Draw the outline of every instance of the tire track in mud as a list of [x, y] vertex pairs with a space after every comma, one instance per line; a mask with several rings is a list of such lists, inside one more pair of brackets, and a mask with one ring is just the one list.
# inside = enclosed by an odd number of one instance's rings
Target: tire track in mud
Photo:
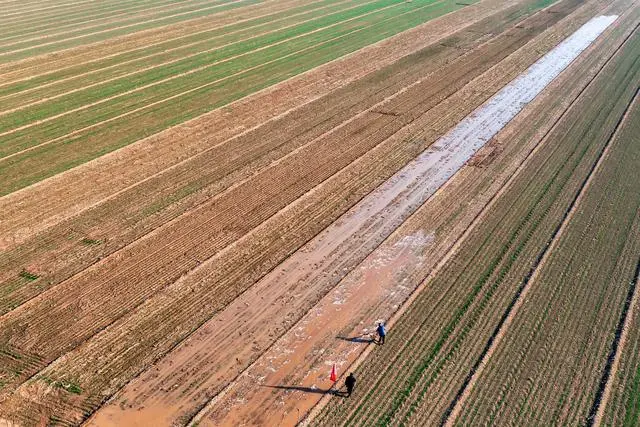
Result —
[[[626, 114], [636, 98], [632, 98], [609, 138], [598, 154], [597, 160], [592, 166], [566, 211], [541, 252], [536, 257], [530, 269], [519, 286], [513, 298], [502, 315], [495, 329], [486, 343], [483, 350], [444, 414], [440, 424], [447, 427], [452, 427], [478, 378], [482, 373], [486, 365], [508, 329], [523, 303], [530, 288], [529, 284], [535, 280], [549, 255], [553, 252], [559, 240], [571, 219], [584, 195], [588, 190], [590, 183], [603, 162]], [[617, 52], [621, 50], [625, 43], [633, 34], [632, 32], [624, 43], [620, 45], [607, 63], [611, 61]], [[588, 90], [589, 84], [582, 91]], [[597, 74], [591, 81], [596, 80]]]

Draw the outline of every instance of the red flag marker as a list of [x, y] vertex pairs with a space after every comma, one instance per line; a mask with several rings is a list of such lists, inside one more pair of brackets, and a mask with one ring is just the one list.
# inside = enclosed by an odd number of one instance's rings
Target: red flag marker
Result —
[[333, 365], [330, 376], [330, 380], [334, 382], [338, 381], [337, 380], [337, 373], [336, 366], [334, 363]]

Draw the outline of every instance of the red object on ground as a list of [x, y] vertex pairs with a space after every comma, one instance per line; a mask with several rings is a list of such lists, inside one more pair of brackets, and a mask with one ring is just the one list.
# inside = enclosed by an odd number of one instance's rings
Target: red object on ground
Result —
[[333, 365], [330, 376], [330, 380], [334, 382], [338, 381], [337, 380], [337, 375], [336, 366], [334, 363]]

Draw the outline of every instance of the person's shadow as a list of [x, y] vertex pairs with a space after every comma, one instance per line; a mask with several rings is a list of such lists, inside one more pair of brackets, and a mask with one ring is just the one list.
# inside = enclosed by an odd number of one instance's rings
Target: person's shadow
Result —
[[315, 387], [296, 386], [276, 385], [261, 385], [264, 387], [278, 389], [295, 391], [299, 391], [307, 393], [324, 394], [330, 394], [332, 395], [345, 397], [349, 394], [334, 388], [326, 389], [322, 389]]
[[336, 338], [345, 341], [356, 343], [366, 343], [364, 344], [376, 343], [376, 340], [370, 336], [365, 338], [364, 336], [347, 337], [341, 336], [336, 336]]

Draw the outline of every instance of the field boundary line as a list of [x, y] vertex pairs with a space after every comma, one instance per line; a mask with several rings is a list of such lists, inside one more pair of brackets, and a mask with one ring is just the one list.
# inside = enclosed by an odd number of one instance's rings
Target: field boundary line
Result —
[[[640, 259], [638, 260], [636, 268], [623, 308], [615, 333], [614, 337], [607, 360], [593, 403], [586, 421], [586, 425], [590, 427], [594, 425], [598, 426], [602, 425], [602, 421], [612, 390], [614, 379], [619, 367], [622, 355], [626, 345], [630, 326], [639, 298], [637, 290], [637, 286], [640, 282]], [[638, 88], [634, 97], [634, 102], [640, 102], [640, 88]], [[634, 106], [632, 104], [620, 121], [624, 122]]]
[[[584, 195], [589, 188], [594, 177], [607, 157], [612, 141], [619, 131], [622, 118], [620, 118], [606, 144], [600, 151], [597, 162], [591, 167], [588, 175], [581, 185], [577, 193], [571, 202], [560, 223], [556, 227], [546, 245], [536, 258], [531, 268], [518, 288], [514, 297], [507, 307], [494, 331], [487, 342], [480, 356], [465, 379], [462, 386], [450, 404], [442, 419], [441, 425], [445, 427], [452, 427], [458, 417], [463, 406], [469, 397], [475, 384], [487, 365], [495, 350], [501, 342], [532, 287], [530, 284], [535, 282], [541, 271], [553, 250], [557, 245]], [[611, 60], [633, 34], [632, 31], [625, 41], [615, 50], [614, 54], [607, 63]], [[634, 99], [633, 97], [622, 116], [625, 115]]]
[[[334, 12], [297, 22], [290, 25], [268, 31], [184, 56], [173, 60], [150, 66], [141, 68], [131, 72], [70, 90], [47, 98], [43, 98], [8, 110], [0, 111], [0, 117], [32, 106], [40, 104], [100, 85], [125, 78], [182, 61], [199, 55], [208, 53], [257, 38], [291, 28], [329, 16], [335, 13], [342, 13], [379, 0], [369, 0], [363, 3]], [[178, 78], [191, 73], [197, 72], [212, 66], [255, 52], [313, 33], [308, 32], [291, 38], [218, 61], [210, 63], [144, 86], [96, 101], [96, 103], [101, 103], [138, 90], [143, 90], [156, 84], [161, 84], [174, 78]], [[195, 42], [186, 45], [182, 45], [175, 48], [168, 49], [158, 53], [134, 59], [85, 73], [80, 74], [39, 86], [0, 97], [0, 100], [22, 94], [39, 90], [66, 81], [118, 67], [122, 65], [150, 58], [198, 44], [203, 42]], [[311, 12], [347, 3], [352, 0], [341, 0], [332, 4], [287, 16], [270, 22], [224, 34], [205, 41], [209, 41], [260, 26], [267, 25]], [[90, 107], [96, 104], [88, 104], [78, 109]], [[328, 27], [323, 27], [314, 31], [319, 31]], [[69, 112], [79, 111], [76, 109]], [[361, 15], [353, 19], [366, 15]]]
[[[497, 201], [510, 187], [520, 173], [528, 164], [536, 153], [541, 150], [547, 141], [548, 134], [557, 127], [558, 123], [567, 113], [577, 101], [582, 94], [613, 56], [612, 55], [593, 78], [584, 86], [569, 105], [553, 123], [549, 129], [544, 135], [540, 137], [539, 141], [521, 162], [504, 184], [487, 202], [479, 213], [474, 218], [465, 231], [458, 237], [450, 248], [427, 276], [402, 305], [386, 323], [390, 329], [410, 307], [420, 294], [454, 255], [481, 221], [485, 218], [489, 210], [494, 206]], [[311, 421], [318, 415], [331, 399], [331, 396], [327, 395], [322, 397], [320, 401], [315, 405], [300, 424], [302, 426], [308, 426]], [[348, 368], [343, 369], [344, 372], [357, 369], [367, 358], [373, 348], [368, 347], [363, 350], [361, 354]], [[442, 188], [443, 192], [445, 187], [455, 178], [455, 174]]]
[[[324, 41], [287, 54], [271, 60], [235, 73], [190, 89], [132, 110], [98, 123], [93, 124], [18, 152], [0, 158], [0, 162], [15, 156], [69, 137], [81, 132], [101, 125], [172, 100], [207, 87], [238, 76], [286, 58], [321, 46], [372, 27], [393, 18], [399, 17], [416, 11], [411, 11], [383, 20], [379, 22]], [[79, 111], [86, 110], [100, 104], [179, 78], [201, 71], [214, 65], [234, 60], [246, 55], [264, 50], [287, 42], [302, 37], [357, 19], [403, 4], [397, 3], [347, 20], [314, 30], [308, 33], [270, 45], [214, 63], [165, 79], [110, 97], [56, 115], [1, 133], [0, 138], [59, 118]], [[427, 7], [451, 0], [437, 0], [422, 7]]]
[[[109, 15], [108, 12], [101, 12], [104, 16], [100, 18], [94, 18], [87, 20], [81, 20], [82, 14], [88, 12], [82, 9], [61, 13], [60, 16], [68, 17], [67, 13], [72, 13], [74, 17], [60, 26], [56, 26], [56, 21], [39, 22], [40, 17], [29, 16], [28, 19], [5, 22], [4, 24], [8, 24], [15, 28], [21, 26], [29, 25], [33, 22], [43, 24], [34, 31], [23, 33], [10, 33], [9, 35], [0, 37], [0, 42], [8, 42], [0, 47], [9, 46], [8, 41], [25, 37], [31, 37], [22, 39], [17, 43], [25, 43], [31, 41], [63, 35], [76, 31], [88, 29], [116, 22], [124, 16], [124, 18], [131, 18], [131, 14], [142, 17], [152, 15], [155, 13], [162, 13], [163, 9], [168, 12], [182, 7], [189, 7], [184, 3], [180, 3], [180, 0], [172, 0], [164, 4], [154, 6], [152, 3], [145, 8], [141, 9], [142, 6], [135, 4], [129, 9], [115, 9], [113, 14]], [[208, 0], [187, 0], [192, 1], [191, 5], [195, 7]], [[65, 27], [65, 30], [60, 32], [47, 34], [51, 27], [57, 30]], [[45, 18], [50, 18], [50, 16], [45, 15]], [[98, 21], [107, 21], [103, 22], [98, 23]], [[83, 24], [95, 23], [88, 25]]]
[[[43, 47], [62, 42], [81, 39], [87, 37], [133, 27], [140, 25], [162, 20], [197, 12], [195, 11], [190, 11], [168, 16], [166, 17], [153, 19], [136, 23], [113, 28], [95, 32], [48, 42], [19, 49], [12, 50], [4, 52], [0, 52], [0, 59], [5, 56]], [[198, 11], [211, 10], [226, 6], [244, 2], [249, 0], [233, 0], [228, 2], [216, 4], [216, 5], [196, 10]], [[1, 46], [0, 49], [5, 48], [11, 48], [9, 47], [22, 43], [20, 42], [16, 42]], [[52, 51], [51, 53], [56, 53], [60, 51]], [[188, 19], [181, 22], [188, 22]]]

